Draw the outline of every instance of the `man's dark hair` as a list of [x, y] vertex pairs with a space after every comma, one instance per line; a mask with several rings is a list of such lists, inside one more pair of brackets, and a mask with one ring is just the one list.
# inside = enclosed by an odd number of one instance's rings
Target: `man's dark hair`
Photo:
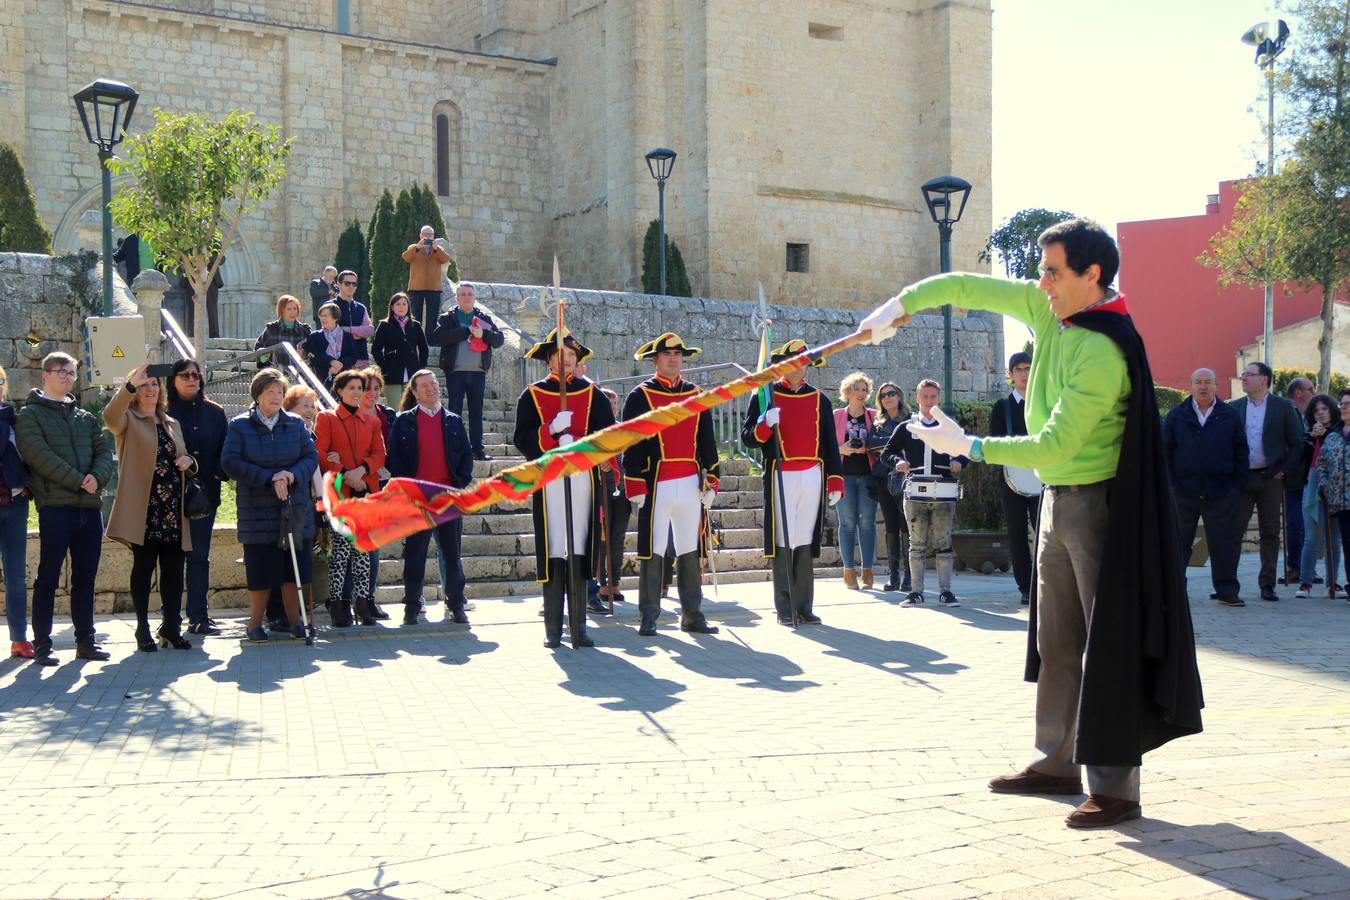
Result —
[[[1316, 422], [1315, 413], [1319, 404], [1324, 404], [1330, 413], [1333, 425], [1338, 414], [1338, 405], [1330, 396], [1323, 394], [1317, 394], [1310, 399], [1305, 414], [1305, 421], [1306, 427], [1311, 428]], [[1343, 391], [1343, 395], [1347, 392]]]
[[1265, 377], [1268, 389], [1273, 386], [1273, 374], [1272, 369], [1263, 362], [1256, 361], [1248, 364], [1257, 368], [1259, 374]]
[[1056, 243], [1064, 247], [1067, 265], [1081, 276], [1090, 265], [1097, 264], [1100, 270], [1098, 285], [1104, 289], [1110, 287], [1119, 269], [1119, 254], [1117, 246], [1107, 231], [1094, 221], [1084, 218], [1074, 218], [1054, 225], [1042, 232], [1037, 241], [1039, 247], [1043, 248]]
[[358, 273], [352, 270], [342, 270], [338, 276], [338, 282], [340, 282], [350, 275], [351, 276], [359, 279]]

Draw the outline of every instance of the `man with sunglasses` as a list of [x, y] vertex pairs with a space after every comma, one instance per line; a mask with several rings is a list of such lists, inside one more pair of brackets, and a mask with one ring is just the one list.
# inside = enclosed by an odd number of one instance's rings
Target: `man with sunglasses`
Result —
[[[354, 298], [358, 283], [358, 275], [350, 270], [343, 270], [338, 277], [339, 295], [331, 301], [338, 306], [341, 313], [339, 317], [339, 325], [355, 342], [356, 359], [354, 364], [355, 368], [362, 368], [370, 364], [367, 341], [374, 333], [374, 327], [366, 306]], [[328, 373], [319, 373], [322, 377]]]
[[1072, 828], [1106, 828], [1141, 815], [1139, 778], [1142, 755], [1174, 738], [1200, 732], [1202, 700], [1174, 508], [1167, 479], [1160, 420], [1144, 346], [1130, 318], [1123, 296], [1110, 287], [1119, 267], [1118, 249], [1108, 233], [1090, 220], [1072, 218], [1040, 234], [1041, 274], [1039, 284], [964, 273], [934, 276], [904, 290], [866, 318], [860, 327], [878, 344], [908, 315], [945, 304], [1011, 315], [1033, 329], [1036, 351], [1029, 375], [1026, 413], [1027, 437], [981, 438], [964, 434], [958, 424], [937, 410], [938, 428], [906, 427], [935, 450], [993, 464], [1035, 468], [1046, 487], [1040, 514], [1036, 582], [1030, 605], [1026, 678], [1037, 683], [1034, 756], [1025, 770], [991, 780], [990, 789], [998, 793], [1081, 794], [1080, 765], [1086, 768], [1089, 796], [1065, 821]]
[[31, 475], [30, 484], [39, 513], [40, 558], [31, 601], [35, 664], [47, 666], [56, 665], [51, 638], [56, 590], [67, 554], [71, 560], [70, 603], [78, 659], [99, 661], [111, 658], [95, 642], [94, 613], [94, 586], [100, 560], [103, 531], [101, 492], [115, 473], [112, 449], [100, 421], [79, 406], [73, 394], [78, 372], [76, 359], [60, 351], [48, 354], [42, 362], [42, 388], [32, 390], [14, 425], [17, 447]]

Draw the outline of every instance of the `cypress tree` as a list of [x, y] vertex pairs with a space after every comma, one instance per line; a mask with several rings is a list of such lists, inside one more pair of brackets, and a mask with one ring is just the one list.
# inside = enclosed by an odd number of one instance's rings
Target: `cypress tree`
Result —
[[[658, 220], [652, 220], [644, 237], [642, 257], [642, 286], [645, 293], [660, 294], [659, 225]], [[666, 245], [666, 296], [692, 296], [692, 290], [683, 260], [677, 246], [667, 234]]]
[[51, 254], [51, 235], [38, 216], [34, 194], [17, 153], [11, 145], [0, 142], [0, 251]]
[[400, 240], [395, 220], [395, 202], [389, 190], [385, 189], [378, 202], [372, 218], [368, 239], [369, 251], [370, 289], [368, 305], [373, 320], [382, 318], [387, 311], [388, 297], [406, 287], [407, 265], [400, 257], [408, 242]]
[[359, 280], [356, 298], [365, 304], [369, 294], [369, 259], [366, 241], [358, 221], [353, 218], [340, 235], [334, 259], [334, 265], [341, 271], [349, 269], [356, 272]]

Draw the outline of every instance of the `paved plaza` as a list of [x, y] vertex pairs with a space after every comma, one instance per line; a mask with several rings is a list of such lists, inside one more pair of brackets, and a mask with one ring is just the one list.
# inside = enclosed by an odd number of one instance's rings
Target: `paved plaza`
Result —
[[[517, 897], [1014, 897], [1350, 896], [1350, 603], [1312, 598], [1221, 609], [1208, 600], [1208, 571], [1191, 569], [1191, 592], [1207, 701], [1205, 734], [1173, 743], [1145, 758], [1143, 819], [1111, 830], [1075, 833], [1061, 823], [1078, 799], [992, 796], [984, 782], [1026, 764], [1034, 688], [1021, 680], [1026, 620], [1009, 576], [957, 576], [961, 608], [900, 608], [900, 596], [848, 592], [836, 581], [816, 586], [821, 626], [792, 631], [774, 623], [768, 584], [728, 585], [707, 607], [718, 637], [681, 635], [667, 607], [658, 639], [639, 639], [633, 602], [592, 625], [598, 649], [545, 651], [537, 597], [478, 601], [471, 629], [448, 625], [435, 605], [430, 625], [353, 629], [310, 648], [293, 641], [244, 647], [238, 619], [202, 649], [137, 654], [126, 616], [100, 620], [110, 663], [75, 663], [68, 621], [57, 638], [59, 669], [0, 662], [0, 779], [8, 811], [0, 820], [3, 897]], [[1254, 559], [1246, 558], [1243, 583], [1254, 586]]]

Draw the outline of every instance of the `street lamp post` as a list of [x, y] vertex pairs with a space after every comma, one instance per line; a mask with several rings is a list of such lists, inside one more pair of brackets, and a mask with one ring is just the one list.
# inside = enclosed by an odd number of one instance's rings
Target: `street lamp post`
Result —
[[[969, 182], [958, 177], [948, 175], [934, 178], [924, 183], [921, 188], [932, 219], [939, 226], [940, 272], [945, 273], [951, 270], [950, 248], [952, 228], [961, 218], [972, 187]], [[950, 414], [954, 412], [954, 390], [952, 366], [952, 307], [948, 304], [943, 306], [944, 342], [944, 410]]]
[[[1267, 89], [1267, 154], [1266, 177], [1274, 175], [1274, 65], [1276, 57], [1284, 50], [1290, 31], [1284, 20], [1277, 20], [1275, 36], [1270, 35], [1270, 23], [1259, 23], [1248, 30], [1240, 39], [1245, 43], [1256, 47], [1255, 63], [1264, 70]], [[1263, 336], [1265, 364], [1273, 368], [1273, 337], [1274, 323], [1273, 310], [1274, 304], [1273, 283], [1267, 275], [1264, 285], [1264, 321]], [[1268, 245], [1265, 251], [1265, 259], [1269, 262], [1271, 251]]]
[[666, 245], [664, 221], [664, 196], [665, 184], [671, 173], [677, 154], [669, 148], [659, 147], [649, 151], [645, 156], [649, 171], [658, 184], [658, 227], [659, 249], [659, 294], [666, 294]]
[[123, 140], [138, 99], [138, 92], [124, 83], [106, 79], [99, 79], [82, 88], [74, 97], [88, 141], [97, 147], [102, 179], [102, 197], [103, 315], [110, 315], [112, 308], [112, 222], [109, 208], [111, 200], [111, 173], [107, 163], [113, 156], [113, 148]]

